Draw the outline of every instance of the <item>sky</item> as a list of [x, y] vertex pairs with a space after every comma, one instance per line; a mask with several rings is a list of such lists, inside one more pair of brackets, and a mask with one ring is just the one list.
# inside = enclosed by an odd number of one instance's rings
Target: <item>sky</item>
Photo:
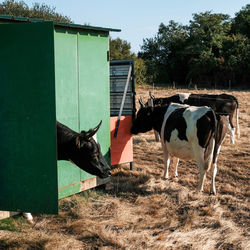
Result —
[[208, 11], [212, 11], [212, 13], [220, 13], [229, 14], [232, 18], [244, 5], [249, 4], [249, 0], [128, 0], [124, 1], [114, 0], [22, 0], [31, 7], [34, 2], [43, 3], [56, 8], [56, 12], [66, 16], [70, 17], [73, 22], [77, 24], [87, 24], [93, 26], [121, 29], [121, 32], [111, 32], [110, 34], [113, 39], [118, 37], [129, 42], [131, 45], [131, 51], [137, 53], [140, 49], [140, 47], [143, 43], [143, 39], [154, 37], [157, 33], [160, 23], [168, 24], [171, 19], [186, 26], [192, 18], [192, 14]]

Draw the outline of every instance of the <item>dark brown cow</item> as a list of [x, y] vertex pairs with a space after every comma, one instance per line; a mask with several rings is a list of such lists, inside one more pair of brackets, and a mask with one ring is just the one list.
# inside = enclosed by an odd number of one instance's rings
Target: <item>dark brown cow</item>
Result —
[[[76, 132], [64, 125], [59, 122], [56, 123], [57, 133], [57, 159], [71, 161], [81, 169], [89, 173], [97, 176], [101, 178], [105, 178], [111, 176], [111, 169], [101, 152], [99, 143], [95, 141], [93, 137], [97, 132], [101, 125], [101, 121], [94, 129], [90, 129], [89, 131], [81, 131], [81, 133]], [[33, 218], [31, 213], [23, 213], [29, 223], [33, 225]]]

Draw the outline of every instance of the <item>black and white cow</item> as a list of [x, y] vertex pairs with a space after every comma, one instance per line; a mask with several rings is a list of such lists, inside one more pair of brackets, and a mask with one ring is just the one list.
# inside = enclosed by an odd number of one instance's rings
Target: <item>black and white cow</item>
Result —
[[186, 160], [191, 159], [195, 159], [198, 166], [199, 167], [200, 177], [198, 188], [199, 191], [203, 191], [204, 180], [208, 171], [212, 168], [213, 174], [210, 192], [216, 195], [215, 182], [215, 178], [217, 171], [217, 160], [222, 142], [226, 133], [226, 128], [222, 116], [216, 116], [214, 110], [206, 106], [199, 107], [173, 103], [164, 106], [146, 107], [141, 100], [140, 102], [141, 106], [132, 125], [131, 132], [133, 134], [143, 133], [155, 129], [160, 134], [163, 152], [164, 152], [165, 177], [168, 178], [168, 170], [171, 156], [177, 158]]
[[[237, 98], [235, 96], [226, 94], [225, 93], [221, 94], [198, 94], [184, 93], [180, 93], [169, 97], [161, 98], [154, 98], [154, 96], [150, 94], [150, 98], [148, 104], [155, 106], [160, 106], [168, 104], [172, 102], [176, 103], [187, 104], [191, 106], [206, 106], [210, 107], [214, 110], [216, 114], [222, 115], [228, 117], [228, 119], [223, 119], [228, 129], [230, 136], [231, 143], [234, 144], [235, 140], [235, 132], [240, 138], [239, 117], [239, 111], [238, 107], [239, 107]], [[233, 119], [236, 114], [236, 125], [234, 125]]]
[[[101, 178], [105, 178], [111, 176], [111, 169], [101, 152], [100, 145], [93, 137], [96, 133], [100, 127], [102, 122], [99, 123], [95, 128], [88, 131], [81, 131], [81, 133], [76, 132], [64, 125], [59, 122], [56, 123], [57, 135], [57, 159], [71, 161], [81, 169], [89, 173], [97, 176]], [[24, 213], [24, 215], [27, 219], [29, 223], [33, 224], [33, 218], [31, 213]]]

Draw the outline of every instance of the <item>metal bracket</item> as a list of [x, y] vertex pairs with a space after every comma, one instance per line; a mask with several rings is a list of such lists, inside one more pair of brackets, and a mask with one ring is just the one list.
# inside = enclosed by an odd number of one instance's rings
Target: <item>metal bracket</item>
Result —
[[119, 128], [120, 120], [122, 113], [125, 101], [126, 96], [129, 83], [131, 77], [132, 69], [132, 64], [130, 64], [129, 69], [129, 70], [126, 83], [124, 89], [122, 100], [120, 108], [118, 117], [115, 130], [114, 135], [114, 137], [117, 137], [118, 130]]

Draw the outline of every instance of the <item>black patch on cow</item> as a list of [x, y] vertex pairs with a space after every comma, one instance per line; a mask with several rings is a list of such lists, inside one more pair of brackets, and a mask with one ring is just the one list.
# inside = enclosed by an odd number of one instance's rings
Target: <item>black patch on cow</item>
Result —
[[206, 148], [208, 145], [212, 135], [212, 133], [214, 133], [216, 127], [215, 123], [217, 122], [215, 120], [213, 111], [209, 111], [199, 119], [197, 121], [197, 125], [196, 123], [197, 129], [197, 135], [199, 143], [199, 144], [202, 148]]
[[166, 141], [170, 142], [170, 140], [171, 134], [173, 130], [177, 129], [178, 133], [178, 137], [180, 140], [184, 140], [188, 141], [186, 134], [187, 125], [185, 120], [183, 116], [183, 114], [186, 109], [187, 108], [179, 108], [181, 109], [177, 109], [171, 113], [166, 122], [165, 128], [164, 139]]

